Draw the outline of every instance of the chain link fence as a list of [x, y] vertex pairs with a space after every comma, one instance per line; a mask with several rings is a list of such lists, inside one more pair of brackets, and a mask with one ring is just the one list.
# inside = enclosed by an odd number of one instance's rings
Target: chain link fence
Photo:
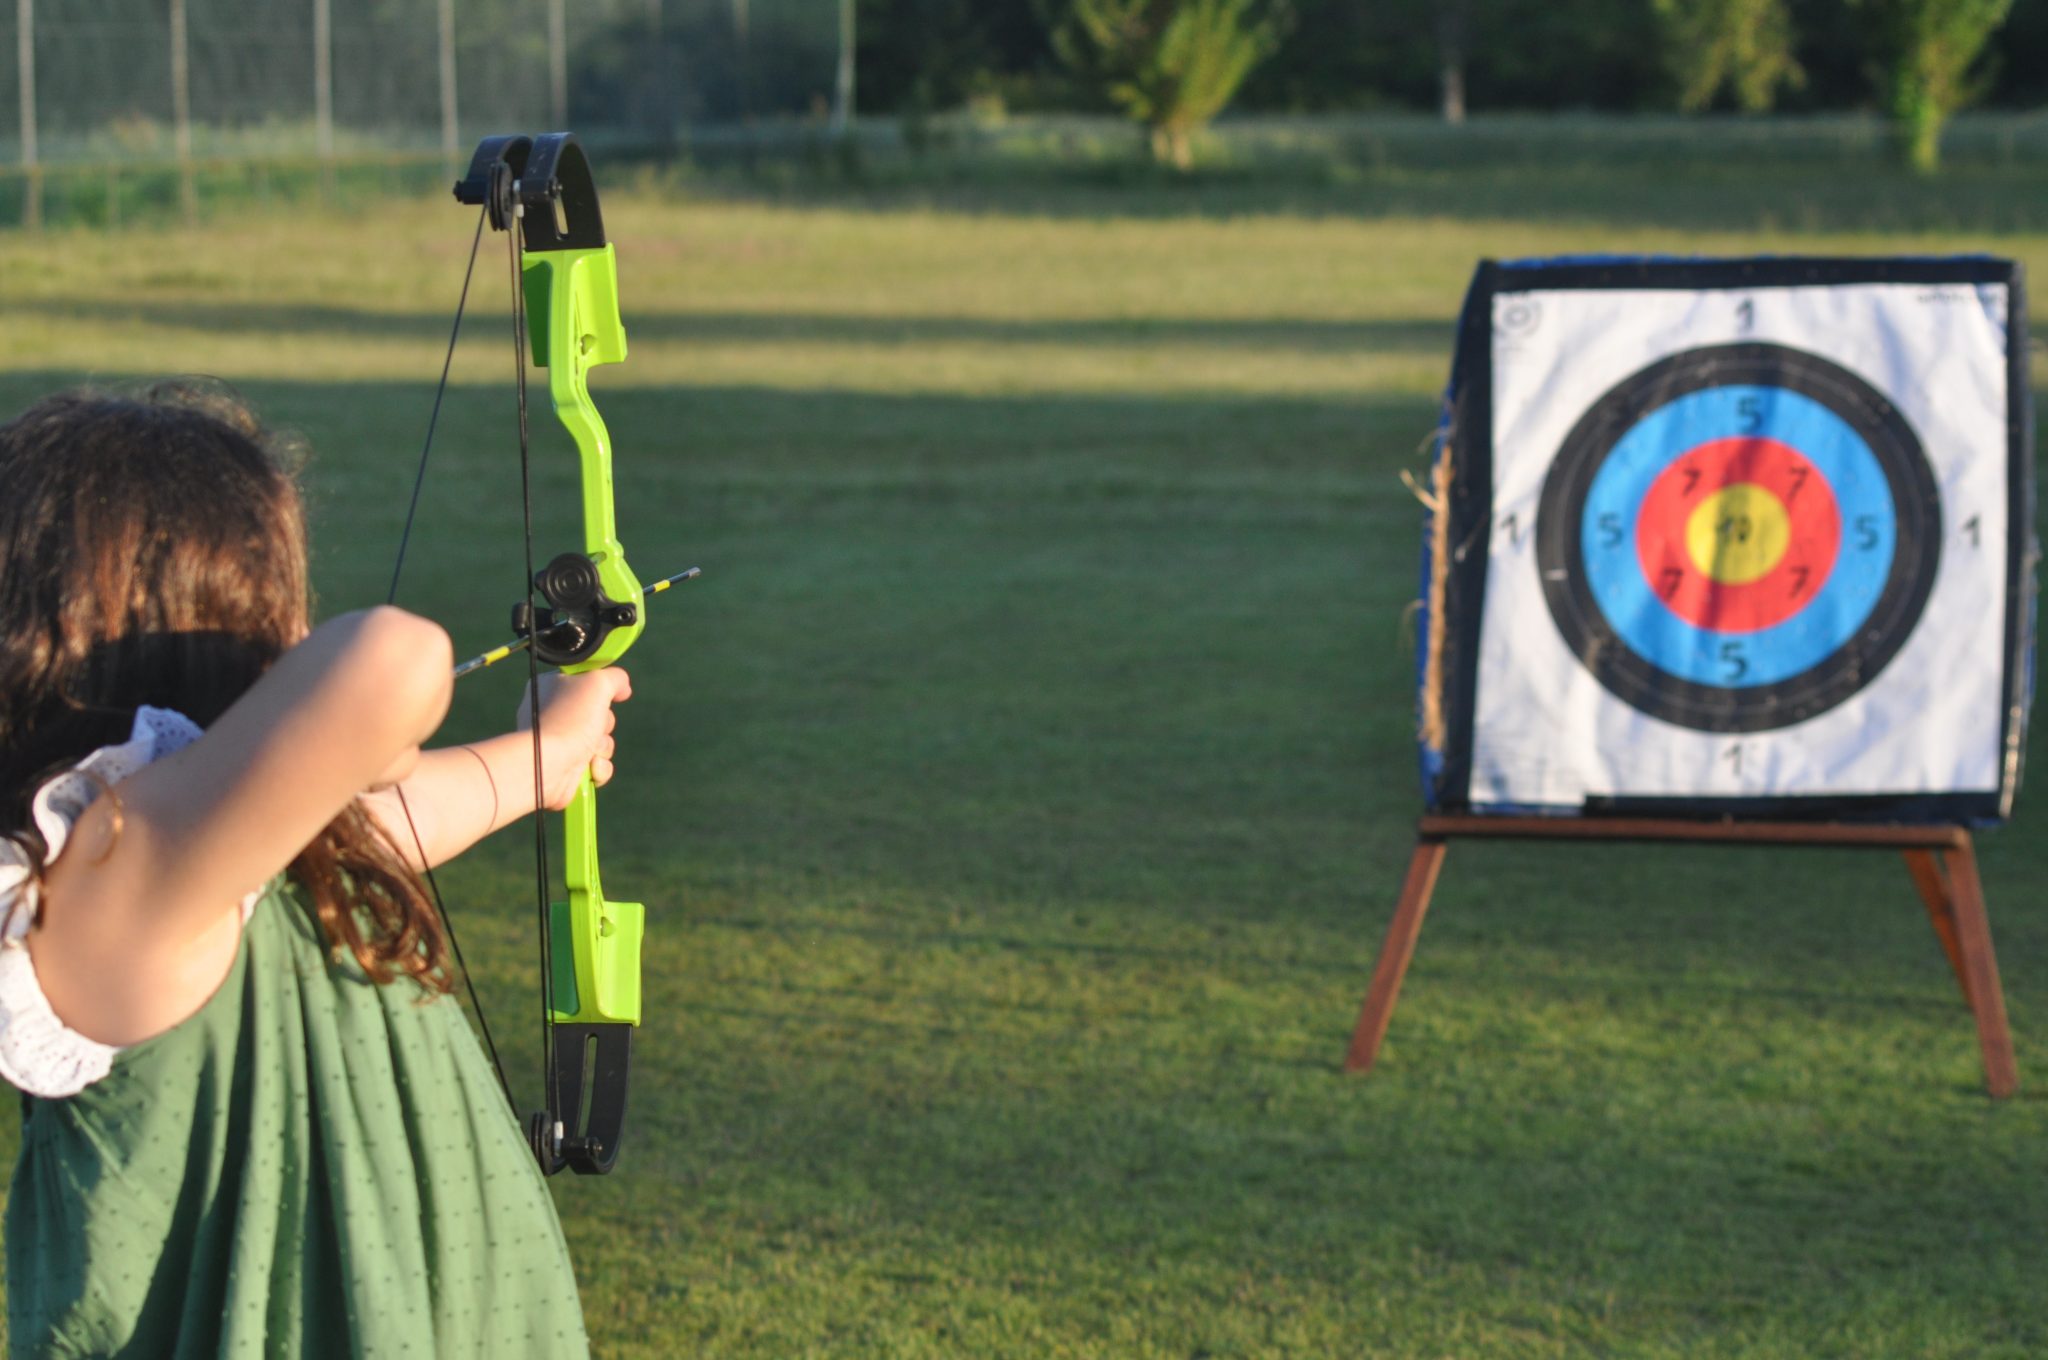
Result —
[[598, 143], [666, 151], [690, 136], [719, 137], [845, 118], [850, 89], [839, 88], [844, 0], [0, 0], [0, 221], [82, 220], [111, 224], [167, 203], [193, 213], [202, 197], [225, 194], [265, 197], [439, 178], [484, 133], [569, 127]]

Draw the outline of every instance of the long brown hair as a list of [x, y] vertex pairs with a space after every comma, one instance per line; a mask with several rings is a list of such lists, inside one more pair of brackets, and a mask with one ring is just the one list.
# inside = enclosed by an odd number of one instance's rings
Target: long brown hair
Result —
[[[305, 518], [286, 442], [266, 432], [245, 403], [217, 386], [178, 382], [132, 397], [85, 392], [50, 397], [0, 428], [0, 831], [26, 848], [39, 873], [48, 853], [29, 815], [33, 794], [44, 781], [104, 745], [126, 741], [140, 705], [172, 709], [207, 728], [306, 632], [311, 610]], [[446, 938], [410, 867], [360, 804], [352, 802], [289, 865], [333, 950], [347, 952], [378, 982], [407, 974], [436, 992], [449, 987]]]

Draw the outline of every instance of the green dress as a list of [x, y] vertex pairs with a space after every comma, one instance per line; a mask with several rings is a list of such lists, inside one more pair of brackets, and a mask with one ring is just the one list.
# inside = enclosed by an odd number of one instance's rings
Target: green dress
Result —
[[14, 1356], [255, 1357], [584, 1357], [588, 1351], [574, 1275], [546, 1185], [460, 1007], [408, 981], [373, 985], [351, 961], [334, 962], [297, 890], [279, 880], [256, 903], [228, 978], [197, 1014], [166, 1033], [117, 1053], [107, 1076], [72, 1097], [30, 1101], [6, 1218], [9, 1343]]

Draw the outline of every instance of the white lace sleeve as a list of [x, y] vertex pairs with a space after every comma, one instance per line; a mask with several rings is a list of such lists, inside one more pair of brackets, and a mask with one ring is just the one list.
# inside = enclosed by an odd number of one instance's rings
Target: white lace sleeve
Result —
[[[53, 1099], [72, 1095], [106, 1076], [119, 1049], [90, 1039], [66, 1027], [54, 1013], [40, 985], [25, 941], [38, 907], [38, 888], [23, 850], [11, 841], [0, 840], [0, 1077], [32, 1095]], [[57, 859], [76, 821], [104, 789], [159, 758], [190, 745], [202, 735], [198, 726], [177, 712], [145, 706], [138, 710], [129, 741], [101, 748], [42, 786], [32, 802], [31, 815], [47, 846], [47, 862]], [[245, 924], [263, 890], [259, 888], [243, 898], [242, 913]]]

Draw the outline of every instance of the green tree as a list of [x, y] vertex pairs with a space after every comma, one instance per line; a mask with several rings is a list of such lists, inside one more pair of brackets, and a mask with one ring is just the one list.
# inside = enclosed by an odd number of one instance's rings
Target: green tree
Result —
[[1287, 16], [1275, 0], [1073, 0], [1066, 20], [1055, 33], [1055, 49], [1082, 77], [1100, 82], [1111, 99], [1149, 130], [1152, 151], [1156, 159], [1184, 170], [1192, 165], [1192, 137], [1226, 107], [1251, 71], [1279, 47]]
[[1781, 87], [1799, 87], [1805, 74], [1793, 55], [1795, 40], [1793, 22], [1784, 0], [1653, 0], [1664, 29], [1668, 64], [1679, 83], [1679, 107], [1690, 112], [1707, 108], [1725, 87], [1742, 110], [1754, 113], [1768, 111]]
[[1971, 73], [1977, 58], [2009, 12], [2014, 0], [1854, 0], [1869, 16], [1884, 64], [1887, 100], [1908, 166], [1925, 174], [1939, 169], [1941, 130], [1950, 117], [1982, 93], [1985, 82]]

